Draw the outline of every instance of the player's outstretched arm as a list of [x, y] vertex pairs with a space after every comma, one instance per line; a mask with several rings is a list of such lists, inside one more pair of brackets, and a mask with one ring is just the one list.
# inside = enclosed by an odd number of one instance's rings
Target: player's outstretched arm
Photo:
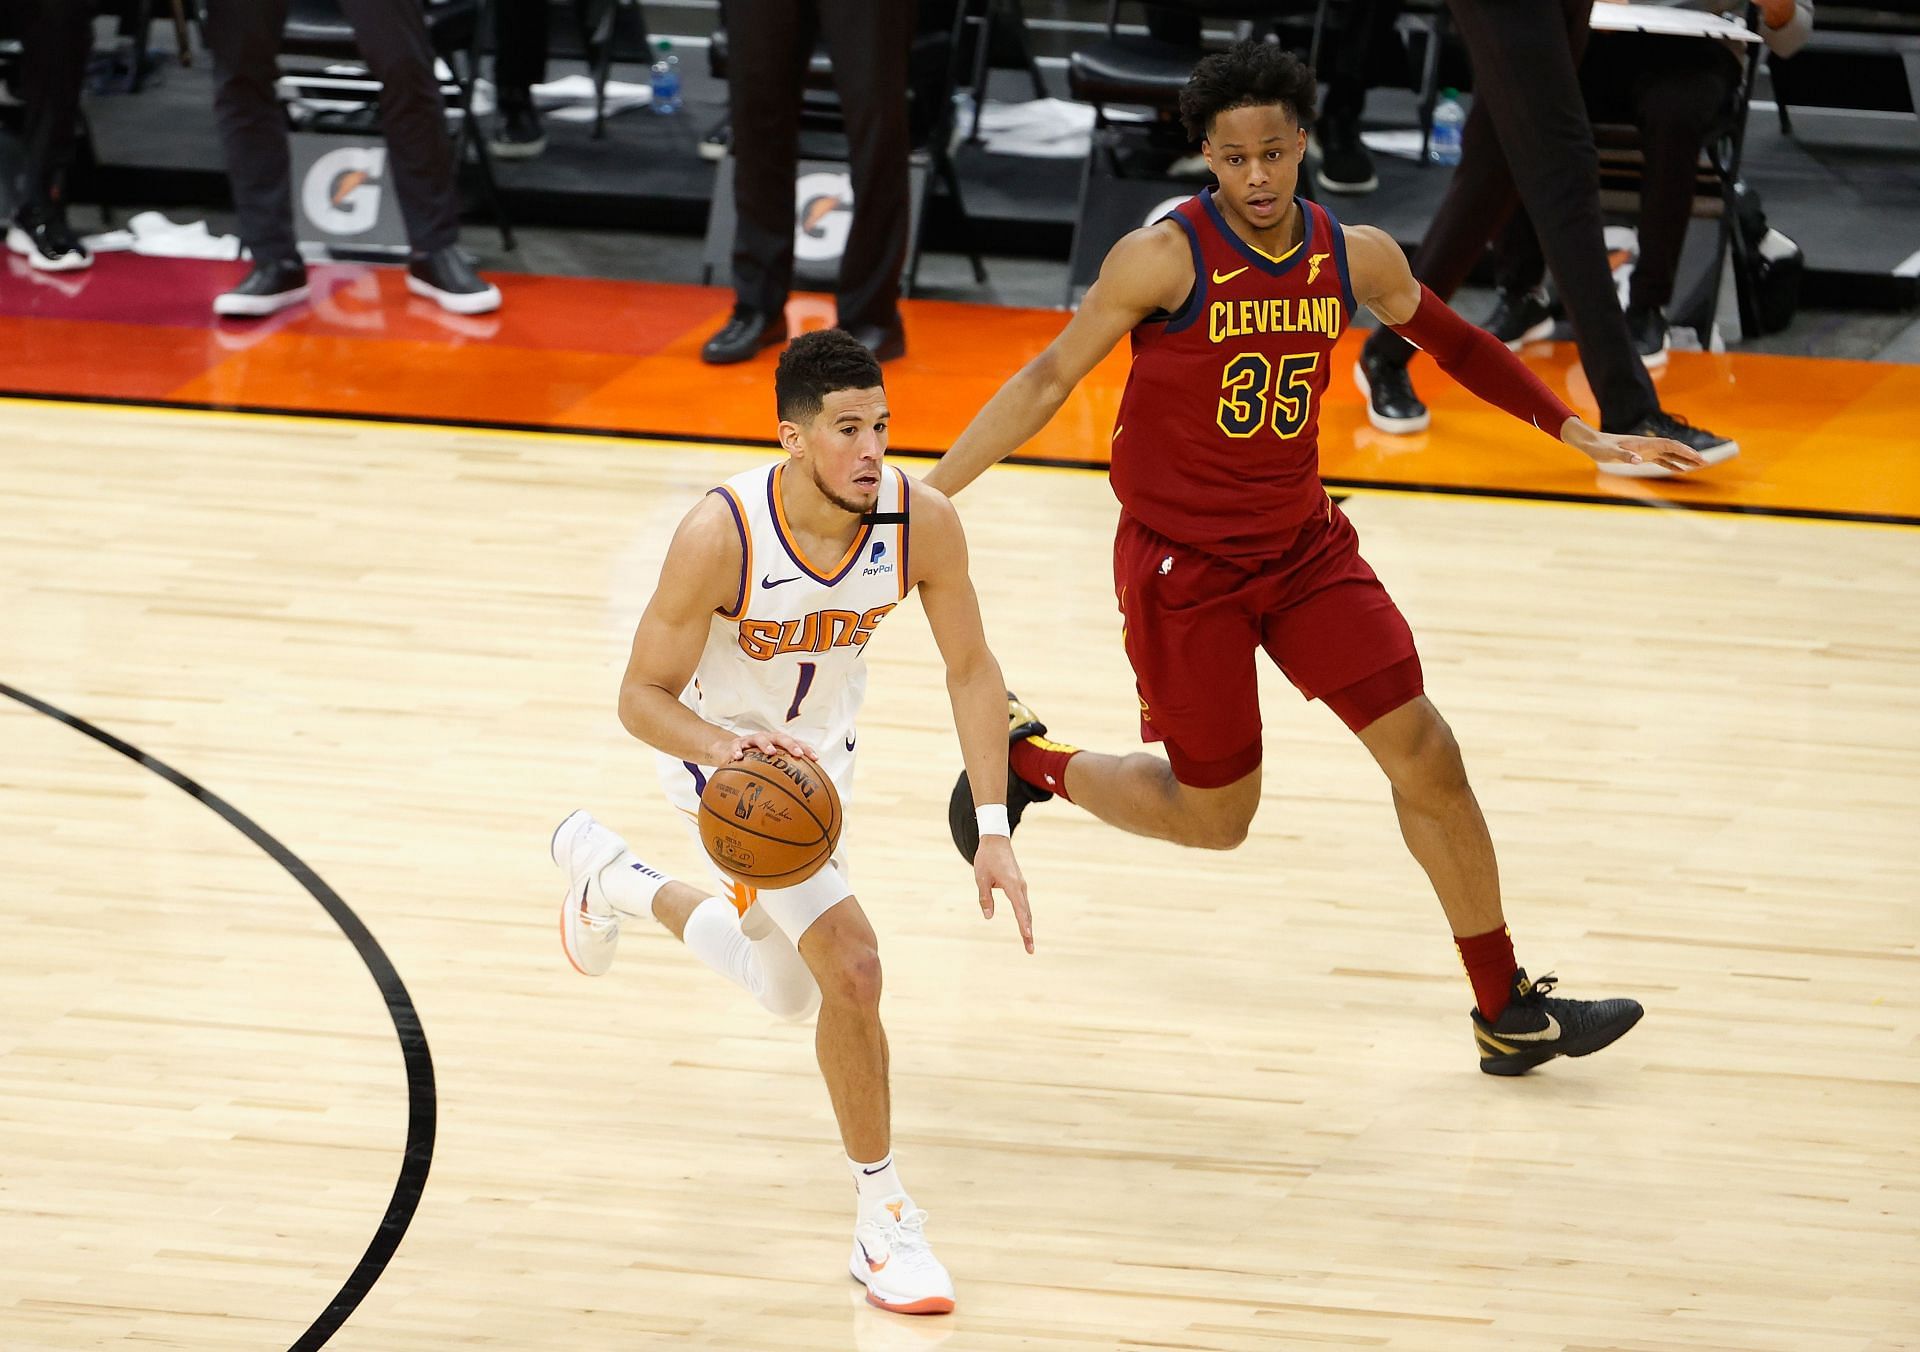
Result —
[[1194, 281], [1189, 246], [1178, 226], [1163, 222], [1131, 232], [1113, 247], [1103, 264], [1101, 273], [1060, 335], [1001, 387], [923, 480], [945, 494], [954, 495], [990, 467], [1017, 450], [1046, 426], [1081, 380], [1141, 321], [1158, 309], [1175, 310], [1183, 303]]
[[[923, 607], [945, 664], [954, 719], [977, 811], [985, 809], [980, 845], [974, 861], [979, 903], [984, 917], [992, 918], [996, 889], [1011, 903], [1025, 948], [1033, 952], [1032, 922], [1025, 883], [1004, 828], [1008, 761], [1006, 688], [1001, 668], [987, 644], [978, 600], [969, 575], [966, 540], [957, 515], [944, 494], [923, 489], [912, 497], [912, 558]], [[996, 811], [1003, 829], [996, 834], [984, 829]]]
[[1696, 451], [1669, 439], [1605, 433], [1591, 427], [1555, 396], [1505, 345], [1481, 329], [1465, 322], [1432, 292], [1415, 279], [1398, 244], [1378, 228], [1359, 226], [1346, 228], [1350, 282], [1356, 299], [1402, 336], [1432, 356], [1442, 369], [1470, 392], [1597, 461], [1653, 462], [1680, 472], [1701, 467], [1707, 463]]
[[696, 715], [679, 701], [697, 666], [716, 611], [732, 609], [741, 599], [745, 580], [740, 536], [725, 503], [710, 493], [682, 520], [668, 549], [659, 584], [639, 621], [619, 693], [618, 712], [621, 723], [632, 736], [677, 758], [699, 765], [721, 766], [739, 758], [747, 748], [815, 757], [812, 748], [784, 734], [762, 733], [741, 737]]

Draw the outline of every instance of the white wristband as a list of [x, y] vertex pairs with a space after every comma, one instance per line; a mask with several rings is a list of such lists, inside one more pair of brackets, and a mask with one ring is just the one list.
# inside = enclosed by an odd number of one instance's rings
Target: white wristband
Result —
[[1010, 836], [1010, 827], [1007, 807], [1003, 804], [988, 804], [977, 807], [976, 812], [977, 831], [980, 837], [993, 836]]

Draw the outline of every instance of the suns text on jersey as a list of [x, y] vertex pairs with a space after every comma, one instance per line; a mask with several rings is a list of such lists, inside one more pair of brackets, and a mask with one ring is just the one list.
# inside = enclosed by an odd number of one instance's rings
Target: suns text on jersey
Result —
[[873, 631], [897, 603], [889, 603], [860, 613], [847, 610], [824, 610], [786, 621], [747, 619], [739, 620], [738, 641], [741, 650], [754, 660], [765, 661], [790, 653], [820, 653], [836, 647], [861, 646], [869, 640]]
[[1331, 341], [1338, 338], [1343, 324], [1342, 301], [1336, 296], [1312, 296], [1299, 298], [1272, 298], [1213, 301], [1209, 308], [1208, 333], [1212, 344], [1256, 334], [1277, 333], [1318, 333]]

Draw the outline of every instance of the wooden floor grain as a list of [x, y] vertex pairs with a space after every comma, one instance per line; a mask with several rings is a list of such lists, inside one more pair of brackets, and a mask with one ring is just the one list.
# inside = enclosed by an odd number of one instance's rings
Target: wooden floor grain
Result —
[[[901, 1170], [961, 1291], [952, 1319], [909, 1321], [865, 1308], [844, 1272], [851, 1198], [807, 1029], [776, 1024], [657, 931], [633, 930], [607, 978], [579, 978], [557, 949], [548, 832], [584, 804], [665, 865], [691, 872], [692, 850], [612, 709], [627, 640], [680, 512], [751, 456], [701, 448], [340, 423], [20, 404], [0, 407], [0, 679], [95, 722], [208, 785], [302, 856], [372, 928], [418, 1006], [438, 1075], [438, 1147], [419, 1211], [391, 1266], [329, 1348], [390, 1352], [452, 1349], [1309, 1349], [1878, 1352], [1920, 1347], [1920, 547], [1911, 530], [1381, 493], [1347, 503], [1367, 553], [1408, 614], [1496, 835], [1520, 959], [1573, 993], [1634, 995], [1649, 1016], [1614, 1049], [1507, 1083], [1475, 1072], [1466, 987], [1426, 884], [1400, 845], [1379, 774], [1333, 717], [1266, 672], [1267, 800], [1243, 849], [1204, 854], [1122, 836], [1056, 803], [1035, 809], [1015, 840], [1033, 889], [1038, 953], [979, 916], [943, 822], [956, 757], [936, 651], [911, 605], [879, 637], [849, 832], [856, 886], [881, 935]], [[398, 1171], [408, 1091], [387, 1010], [352, 947], [289, 876], [193, 799], [74, 731], [0, 700], [0, 1347], [282, 1349], [322, 1310], [370, 1240]], [[1011, 681], [1067, 741], [1126, 750], [1136, 730], [1106, 558], [1116, 507], [1097, 476], [1002, 470], [962, 496], [990, 635]]]

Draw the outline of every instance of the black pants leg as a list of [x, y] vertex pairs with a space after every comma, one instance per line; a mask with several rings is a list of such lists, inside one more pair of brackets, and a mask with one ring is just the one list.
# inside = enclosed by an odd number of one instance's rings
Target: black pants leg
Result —
[[354, 29], [355, 39], [373, 77], [381, 83], [380, 120], [388, 147], [389, 175], [414, 252], [425, 253], [454, 245], [458, 238], [458, 200], [452, 139], [447, 132], [444, 102], [434, 70], [434, 57], [421, 6], [411, 0], [340, 0], [341, 8]]
[[1516, 209], [1494, 242], [1495, 283], [1498, 289], [1509, 294], [1519, 294], [1540, 285], [1545, 276], [1546, 264], [1530, 220], [1524, 210]]
[[737, 217], [732, 262], [737, 307], [756, 312], [776, 315], [785, 305], [792, 282], [799, 108], [804, 74], [814, 45], [817, 21], [812, 0], [727, 0], [725, 15], [730, 46], [728, 80], [735, 163], [734, 189]]
[[21, 6], [19, 35], [22, 46], [22, 76], [24, 169], [21, 206], [23, 213], [42, 214], [64, 199], [64, 179], [74, 154], [81, 92], [92, 39], [92, 6], [76, 0], [24, 0]]
[[[1719, 43], [1704, 38], [1653, 39], [1632, 86], [1633, 117], [1641, 132], [1644, 161], [1639, 227], [1639, 258], [1630, 282], [1630, 304], [1637, 309], [1661, 308], [1670, 302], [1692, 207], [1700, 148], [1726, 112], [1741, 75], [1735, 59]], [[1618, 51], [1622, 63], [1633, 56], [1618, 43], [1596, 44], [1595, 58]]]
[[[1415, 262], [1414, 271], [1444, 299], [1464, 280], [1492, 232], [1505, 225], [1516, 196], [1525, 206], [1574, 327], [1583, 366], [1608, 429], [1630, 427], [1658, 408], [1657, 397], [1634, 349], [1613, 288], [1599, 211], [1597, 155], [1576, 72], [1586, 39], [1590, 0], [1563, 0], [1555, 7], [1532, 0], [1449, 0], [1450, 10], [1472, 57], [1476, 85], [1460, 167]], [[1497, 155], [1499, 166], [1470, 163], [1475, 155]]]
[[290, 157], [284, 117], [275, 93], [276, 61], [286, 17], [287, 0], [207, 0], [206, 38], [212, 53], [215, 80], [214, 109], [238, 219], [238, 236], [257, 262], [282, 261], [298, 257], [292, 211]]
[[495, 80], [501, 104], [526, 104], [531, 101], [530, 88], [545, 81], [549, 47], [549, 8], [547, 0], [495, 0]]
[[907, 74], [915, 7], [900, 0], [819, 0], [821, 21], [831, 55], [848, 138], [854, 212], [837, 284], [838, 324], [845, 329], [865, 325], [896, 326], [901, 278], [909, 243], [910, 197]]
[[1346, 6], [1345, 28], [1330, 30], [1323, 42], [1319, 74], [1327, 86], [1322, 108], [1322, 119], [1357, 124], [1362, 116], [1374, 54], [1393, 40], [1395, 24], [1403, 6], [1403, 0], [1356, 0]]

